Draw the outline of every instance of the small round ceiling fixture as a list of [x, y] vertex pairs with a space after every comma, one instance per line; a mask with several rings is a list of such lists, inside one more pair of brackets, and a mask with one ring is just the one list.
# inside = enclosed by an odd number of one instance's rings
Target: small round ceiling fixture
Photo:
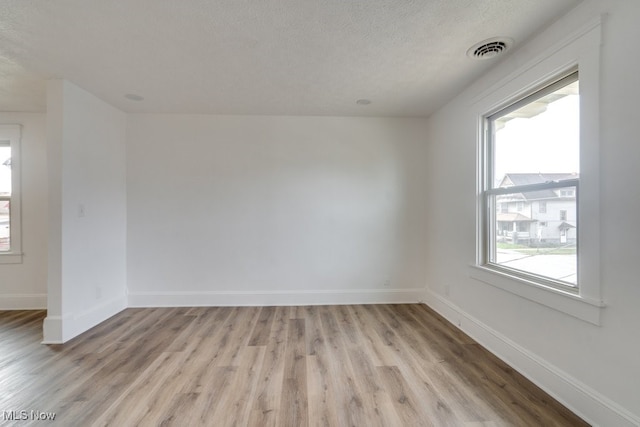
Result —
[[143, 101], [144, 99], [145, 98], [139, 95], [130, 93], [124, 95], [125, 98], [132, 101]]
[[466, 55], [473, 59], [490, 59], [502, 54], [511, 47], [513, 43], [513, 39], [506, 37], [495, 37], [480, 42], [468, 49]]
[[358, 99], [356, 102], [356, 104], [361, 105], [369, 105], [371, 104], [371, 100], [367, 99]]

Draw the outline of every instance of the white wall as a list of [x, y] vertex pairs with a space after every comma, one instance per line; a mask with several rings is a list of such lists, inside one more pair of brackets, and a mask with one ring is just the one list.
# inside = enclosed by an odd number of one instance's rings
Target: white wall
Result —
[[47, 171], [45, 115], [41, 113], [10, 113], [2, 112], [0, 116], [0, 124], [18, 124], [22, 126], [21, 147], [22, 177], [21, 182], [22, 212], [22, 247], [24, 255], [20, 264], [0, 264], [0, 310], [9, 309], [39, 309], [46, 308], [47, 278]]
[[[587, 1], [507, 59], [429, 119], [426, 191], [430, 201], [428, 212], [427, 239], [428, 303], [595, 425], [609, 426], [640, 425], [640, 308], [640, 288], [637, 271], [640, 207], [640, 145], [637, 140], [640, 133], [637, 104], [640, 97], [640, 56], [632, 45], [640, 39], [640, 3], [633, 0]], [[605, 303], [599, 327], [468, 277], [475, 259], [475, 199], [477, 118], [471, 106], [478, 95], [529, 61], [598, 16], [602, 12], [609, 13], [603, 23], [600, 106], [601, 266], [601, 284]]]
[[116, 313], [126, 306], [126, 120], [126, 115], [69, 82], [57, 80], [49, 82], [47, 119], [50, 198], [49, 226], [48, 315], [44, 325], [45, 342], [66, 341]]
[[130, 115], [128, 123], [127, 165], [128, 187], [128, 275], [129, 303], [135, 305], [307, 304], [376, 301], [417, 301], [424, 285], [423, 248], [424, 213], [423, 181], [424, 141], [423, 122], [412, 120], [312, 117], [268, 117], [176, 115]]

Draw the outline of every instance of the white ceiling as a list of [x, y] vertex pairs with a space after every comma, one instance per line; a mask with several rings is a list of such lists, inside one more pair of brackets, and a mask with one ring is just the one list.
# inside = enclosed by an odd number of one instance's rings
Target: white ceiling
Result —
[[[509, 36], [515, 40], [514, 48], [579, 3], [578, 0], [173, 0], [0, 0], [0, 111], [45, 111], [45, 79], [63, 77], [126, 112], [253, 114], [427, 116], [501, 59], [478, 61], [465, 56], [467, 49], [481, 40], [496, 36]], [[145, 99], [139, 103], [124, 98], [127, 93], [142, 95]], [[355, 103], [361, 98], [373, 101], [366, 107]]]

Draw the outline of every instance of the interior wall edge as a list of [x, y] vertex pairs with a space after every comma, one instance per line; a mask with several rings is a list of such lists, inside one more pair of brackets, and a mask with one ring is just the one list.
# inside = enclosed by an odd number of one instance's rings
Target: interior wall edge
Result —
[[42, 344], [62, 344], [87, 331], [122, 311], [127, 308], [127, 299], [126, 295], [122, 295], [103, 302], [79, 313], [67, 312], [61, 316], [49, 315], [44, 319], [43, 328], [43, 339]]

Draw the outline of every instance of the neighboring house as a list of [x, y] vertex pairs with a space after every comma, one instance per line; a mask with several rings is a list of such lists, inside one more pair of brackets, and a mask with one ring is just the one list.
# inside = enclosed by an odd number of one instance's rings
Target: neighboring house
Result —
[[[496, 232], [499, 240], [519, 244], [533, 245], [540, 244], [568, 244], [576, 242], [577, 221], [576, 208], [576, 192], [574, 187], [545, 190], [499, 196], [496, 198], [497, 210], [496, 220], [497, 224]], [[554, 173], [550, 174], [536, 173], [507, 173], [500, 183], [499, 187], [506, 188], [516, 185], [526, 185], [578, 178], [578, 174], [564, 173]]]

